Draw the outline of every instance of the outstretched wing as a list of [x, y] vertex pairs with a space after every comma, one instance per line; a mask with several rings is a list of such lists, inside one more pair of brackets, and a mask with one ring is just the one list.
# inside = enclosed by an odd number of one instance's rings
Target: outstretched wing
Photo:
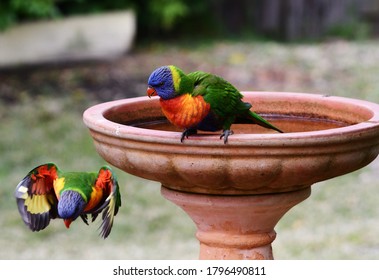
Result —
[[46, 163], [48, 164], [41, 165], [31, 170], [17, 186], [14, 194], [17, 202], [19, 212], [25, 224], [33, 231], [39, 231], [47, 227], [51, 219], [57, 217], [57, 199], [54, 191], [53, 182], [58, 176], [58, 170], [55, 164], [51, 163]]
[[118, 212], [118, 210], [121, 205], [121, 196], [119, 191], [119, 187], [116, 176], [109, 167], [105, 166], [99, 170], [98, 176], [95, 185], [103, 190], [103, 195], [105, 199], [103, 203], [96, 210], [92, 211], [93, 221], [99, 213], [102, 212], [102, 223], [100, 227], [101, 231], [100, 235], [105, 239], [110, 233], [113, 225], [114, 217]]

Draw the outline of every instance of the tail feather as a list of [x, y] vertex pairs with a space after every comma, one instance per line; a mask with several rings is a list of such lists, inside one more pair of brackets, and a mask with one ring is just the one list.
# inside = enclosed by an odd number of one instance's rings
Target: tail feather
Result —
[[283, 131], [273, 125], [266, 120], [262, 117], [256, 113], [252, 111], [249, 110], [249, 117], [252, 119], [254, 123], [266, 128], [272, 129], [278, 132], [283, 133]]

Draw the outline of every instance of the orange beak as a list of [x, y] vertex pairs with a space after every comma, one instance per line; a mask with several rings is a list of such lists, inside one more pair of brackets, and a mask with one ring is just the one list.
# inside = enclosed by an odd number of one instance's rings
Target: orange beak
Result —
[[67, 229], [68, 228], [69, 228], [72, 221], [72, 219], [64, 219], [64, 223]]
[[147, 94], [149, 97], [156, 96], [157, 94], [156, 90], [152, 87], [150, 86], [148, 86], [147, 90]]

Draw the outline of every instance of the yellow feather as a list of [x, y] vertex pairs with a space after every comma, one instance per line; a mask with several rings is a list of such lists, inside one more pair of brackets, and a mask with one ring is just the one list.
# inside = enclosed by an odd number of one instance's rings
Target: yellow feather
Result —
[[28, 196], [25, 201], [25, 203], [24, 203], [27, 208], [28, 209], [26, 210], [32, 214], [39, 214], [44, 213], [49, 211], [51, 207], [49, 201], [48, 196], [46, 195], [35, 195], [31, 196]]
[[54, 190], [56, 195], [59, 200], [60, 196], [60, 192], [63, 188], [65, 183], [65, 179], [63, 176], [62, 178], [58, 178], [54, 180], [53, 184], [54, 186]]
[[173, 66], [169, 66], [171, 71], [174, 85], [175, 91], [179, 92], [179, 87], [181, 79], [179, 74], [177, 70]]
[[112, 198], [111, 197], [109, 204], [108, 213], [107, 213], [110, 220], [111, 225], [112, 224], [114, 219], [115, 203], [115, 200]]

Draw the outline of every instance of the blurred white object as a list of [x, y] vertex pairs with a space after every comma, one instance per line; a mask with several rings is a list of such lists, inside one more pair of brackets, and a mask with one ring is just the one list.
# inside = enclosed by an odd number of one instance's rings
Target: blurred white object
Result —
[[0, 66], [7, 66], [27, 64], [66, 61], [74, 61], [96, 59], [106, 59], [115, 58], [125, 53], [131, 48], [136, 30], [136, 19], [134, 11], [130, 10], [120, 12], [104, 13], [95, 15], [77, 16], [58, 20], [46, 21], [42, 21], [22, 24], [8, 29], [4, 32], [0, 33]]

